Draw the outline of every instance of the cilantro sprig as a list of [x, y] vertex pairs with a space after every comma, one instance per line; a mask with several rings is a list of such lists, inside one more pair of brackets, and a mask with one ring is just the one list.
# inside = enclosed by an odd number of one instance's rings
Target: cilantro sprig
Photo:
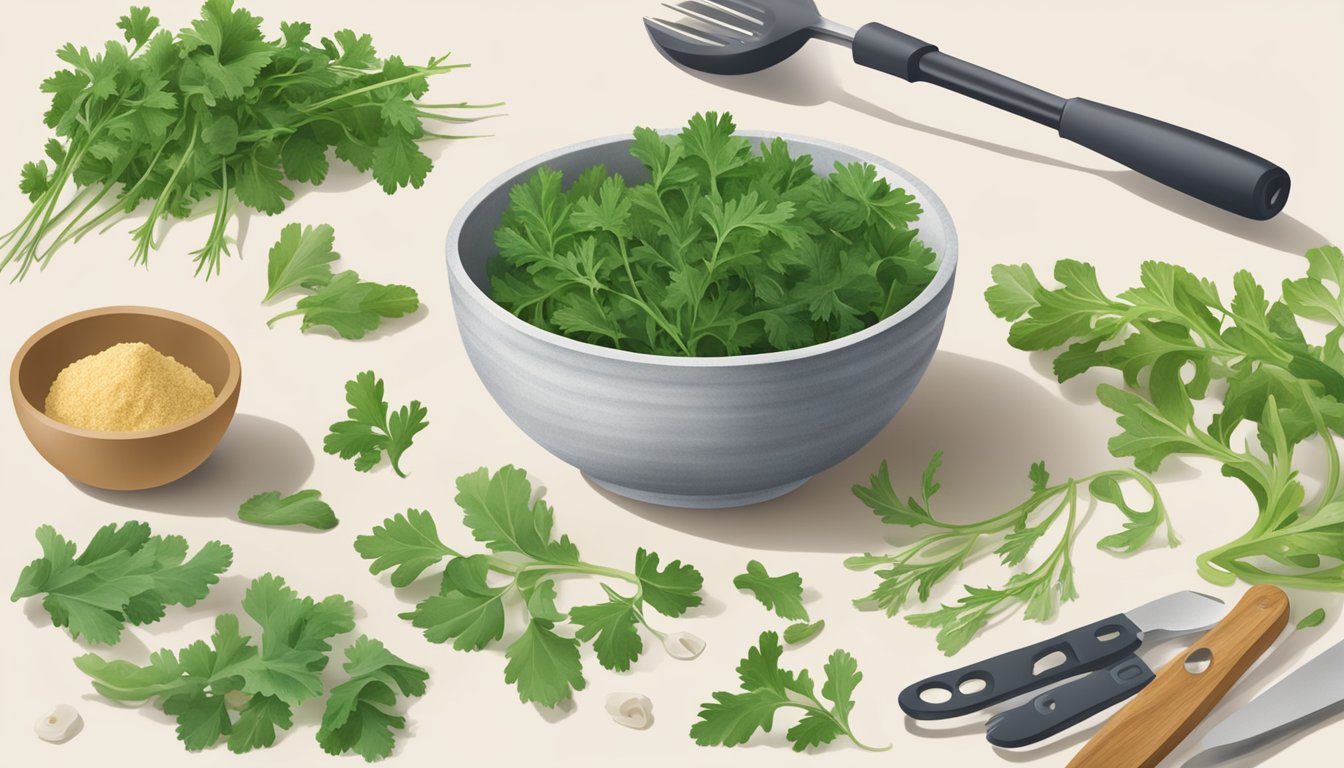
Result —
[[145, 264], [159, 244], [158, 230], [165, 218], [184, 218], [209, 205], [215, 220], [205, 241], [194, 253], [197, 274], [217, 273], [231, 246], [227, 226], [240, 205], [265, 214], [279, 214], [294, 197], [293, 183], [322, 184], [330, 170], [329, 151], [361, 172], [369, 172], [386, 192], [422, 186], [434, 163], [419, 145], [433, 139], [463, 138], [426, 129], [424, 123], [469, 123], [471, 105], [426, 103], [429, 79], [468, 65], [446, 63], [447, 56], [430, 58], [424, 65], [409, 65], [399, 56], [379, 57], [371, 37], [345, 28], [314, 41], [308, 22], [281, 23], [278, 37], [265, 36], [260, 18], [226, 0], [206, 0], [197, 19], [175, 33], [163, 28], [147, 7], [134, 7], [117, 22], [125, 40], [111, 40], [93, 50], [67, 43], [56, 54], [66, 66], [41, 83], [52, 99], [43, 121], [56, 134], [45, 146], [45, 157], [22, 166], [19, 189], [33, 202], [30, 211], [1, 241], [0, 270], [14, 263], [16, 280], [47, 264], [62, 245], [147, 208], [143, 221], [132, 230], [134, 263]]
[[887, 751], [891, 746], [872, 747], [860, 741], [854, 734], [848, 719], [854, 705], [853, 693], [863, 677], [853, 656], [843, 650], [834, 650], [824, 667], [825, 679], [818, 697], [814, 681], [806, 669], [796, 673], [781, 668], [779, 664], [783, 651], [776, 632], [763, 632], [756, 647], [751, 648], [737, 668], [742, 690], [738, 692], [717, 691], [712, 694], [712, 701], [701, 705], [699, 719], [690, 729], [690, 736], [701, 746], [734, 746], [746, 743], [756, 731], [771, 732], [776, 712], [782, 709], [801, 709], [805, 715], [785, 733], [796, 753], [830, 742], [843, 736], [860, 748], [870, 751]]
[[[582, 561], [577, 547], [566, 535], [554, 536], [554, 509], [534, 495], [526, 471], [507, 465], [492, 474], [486, 467], [458, 478], [456, 502], [463, 511], [463, 523], [491, 554], [464, 554], [442, 542], [433, 516], [415, 508], [389, 518], [355, 542], [356, 551], [371, 563], [372, 574], [391, 570], [391, 585], [404, 588], [422, 577], [425, 571], [444, 561], [439, 591], [402, 615], [434, 643], [450, 643], [458, 651], [475, 651], [490, 647], [505, 637], [507, 605], [523, 614], [522, 631], [506, 648], [505, 682], [515, 686], [521, 700], [552, 708], [584, 688], [580, 644], [592, 643], [599, 665], [623, 672], [644, 652], [639, 626], [666, 643], [677, 639], [650, 626], [647, 609], [675, 618], [701, 603], [702, 575], [693, 567], [675, 560], [662, 566], [659, 555], [639, 548], [630, 571]], [[557, 578], [583, 575], [600, 580], [606, 601], [563, 610], [558, 606]], [[557, 631], [567, 624], [573, 636]]]
[[565, 190], [561, 172], [544, 167], [510, 191], [510, 203], [495, 234], [500, 259], [492, 265], [491, 296], [509, 311], [540, 328], [587, 342], [638, 352], [689, 356], [729, 355], [799, 348], [847, 335], [892, 315], [916, 297], [934, 278], [935, 255], [909, 226], [922, 212], [914, 197], [878, 177], [876, 168], [864, 163], [838, 164], [828, 177], [815, 174], [810, 156], [793, 157], [784, 139], [763, 143], [755, 154], [749, 140], [737, 135], [730, 114], [696, 114], [678, 135], [665, 137], [648, 128], [636, 128], [631, 153], [648, 169], [650, 180], [633, 186], [601, 165], [587, 169]]
[[791, 645], [803, 643], [820, 633], [825, 625], [824, 621], [811, 622], [808, 610], [803, 603], [804, 588], [801, 575], [797, 571], [777, 576], [771, 576], [763, 564], [756, 560], [750, 560], [745, 572], [733, 578], [733, 584], [736, 588], [750, 592], [765, 608], [781, 618], [794, 621], [783, 632], [784, 641]]
[[92, 644], [117, 644], [125, 624], [141, 625], [160, 621], [169, 605], [191, 606], [204, 597], [232, 562], [232, 548], [217, 541], [209, 541], [188, 558], [188, 542], [181, 536], [152, 536], [148, 524], [133, 521], [101, 527], [80, 553], [75, 543], [66, 539], [50, 525], [39, 526], [35, 534], [44, 555], [23, 568], [11, 595], [11, 601], [43, 594], [42, 604], [55, 626], [66, 627], [73, 638], [83, 637]]
[[328, 662], [331, 639], [354, 629], [353, 605], [337, 594], [319, 601], [301, 596], [279, 577], [267, 574], [253, 581], [242, 600], [243, 611], [260, 630], [259, 644], [243, 633], [238, 615], [230, 613], [218, 615], [210, 642], [197, 641], [178, 651], [161, 650], [151, 654], [148, 665], [142, 666], [89, 653], [75, 659], [76, 666], [93, 680], [94, 689], [111, 700], [137, 702], [152, 699], [163, 712], [176, 718], [178, 737], [189, 751], [204, 750], [225, 738], [230, 752], [241, 753], [274, 745], [278, 733], [292, 727], [294, 709], [325, 692], [321, 674]]
[[414, 436], [428, 426], [427, 409], [416, 399], [393, 412], [384, 397], [384, 382], [371, 371], [364, 371], [345, 384], [346, 400], [350, 407], [347, 413], [347, 419], [331, 425], [323, 443], [324, 451], [346, 460], [353, 459], [356, 471], [368, 472], [380, 463], [385, 452], [394, 472], [400, 477], [406, 477], [400, 466], [400, 457], [412, 446]]
[[[1126, 469], [1101, 472], [1087, 477], [1053, 482], [1042, 461], [1032, 465], [1029, 472], [1030, 494], [1026, 500], [1005, 512], [979, 522], [959, 524], [942, 521], [933, 516], [931, 501], [941, 488], [935, 476], [942, 463], [942, 453], [936, 451], [923, 474], [919, 497], [902, 497], [894, 489], [885, 460], [866, 485], [854, 485], [854, 494], [886, 524], [939, 529], [891, 554], [867, 554], [846, 559], [845, 566], [854, 570], [875, 570], [879, 582], [869, 595], [854, 601], [858, 608], [883, 611], [893, 617], [916, 601], [927, 602], [935, 585], [948, 578], [991, 547], [1003, 566], [1017, 569], [1039, 545], [1046, 553], [1034, 567], [1014, 572], [1001, 587], [965, 586], [966, 594], [956, 603], [929, 612], [908, 614], [906, 620], [916, 626], [936, 629], [938, 647], [949, 656], [959, 651], [994, 619], [1023, 605], [1025, 619], [1045, 622], [1055, 615], [1060, 604], [1077, 598], [1071, 555], [1082, 525], [1080, 503], [1083, 492], [1091, 495], [1092, 500], [1114, 506], [1126, 519], [1121, 531], [1102, 537], [1097, 547], [1118, 554], [1132, 553], [1143, 547], [1164, 527], [1168, 546], [1178, 544], [1156, 486], [1144, 473]], [[1138, 485], [1148, 497], [1149, 508], [1133, 507], [1125, 498], [1120, 486], [1128, 480]]]
[[[1053, 268], [1059, 287], [1045, 288], [1028, 265], [995, 267], [986, 299], [996, 315], [1013, 322], [1008, 339], [1017, 348], [1031, 351], [1064, 349], [1055, 356], [1054, 371], [1061, 382], [1097, 367], [1120, 371], [1125, 388], [1103, 383], [1096, 388], [1099, 401], [1116, 413], [1119, 432], [1108, 443], [1113, 456], [1131, 458], [1138, 469], [1152, 472], [1173, 456], [1210, 458], [1249, 490], [1257, 512], [1252, 526], [1234, 540], [1196, 557], [1199, 574], [1215, 584], [1230, 585], [1236, 581], [1344, 592], [1344, 496], [1337, 443], [1344, 430], [1344, 256], [1338, 247], [1325, 246], [1308, 251], [1306, 276], [1282, 282], [1281, 299], [1272, 302], [1249, 271], [1234, 274], [1230, 301], [1223, 300], [1216, 285], [1174, 264], [1149, 260], [1141, 266], [1140, 285], [1111, 298], [1101, 288], [1092, 265], [1064, 259]], [[1299, 477], [1304, 445], [1319, 445], [1325, 456], [1325, 479], [1319, 492], [1310, 501]], [[1208, 401], [1216, 411], [1210, 420], [1197, 414], [1196, 405]]]

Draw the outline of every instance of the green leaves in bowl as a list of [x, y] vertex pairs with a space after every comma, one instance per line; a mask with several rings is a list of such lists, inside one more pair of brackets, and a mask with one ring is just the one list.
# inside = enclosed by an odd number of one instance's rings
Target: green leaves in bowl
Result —
[[510, 203], [494, 236], [500, 255], [491, 265], [491, 295], [496, 302], [532, 325], [581, 341], [643, 353], [691, 356], [720, 356], [795, 349], [842, 337], [883, 320], [912, 301], [934, 279], [936, 254], [918, 240], [910, 226], [923, 212], [912, 196], [879, 177], [874, 165], [837, 163], [829, 177], [815, 174], [810, 156], [792, 157], [787, 141], [777, 138], [753, 152], [750, 140], [736, 135], [731, 115], [711, 112], [694, 116], [679, 134], [665, 137], [648, 128], [636, 128], [631, 153], [649, 170], [649, 181], [634, 185], [600, 165], [589, 168], [565, 189], [562, 173], [544, 166], [510, 191]]

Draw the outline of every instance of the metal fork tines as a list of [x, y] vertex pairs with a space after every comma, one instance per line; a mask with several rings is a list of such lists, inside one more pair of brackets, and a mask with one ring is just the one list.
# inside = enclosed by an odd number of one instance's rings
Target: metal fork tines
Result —
[[673, 21], [660, 18], [646, 17], [646, 21], [658, 25], [661, 29], [682, 39], [687, 42], [720, 46], [743, 42], [755, 36], [764, 23], [759, 14], [760, 10], [739, 0], [686, 0], [677, 4], [663, 3], [665, 7], [683, 14], [684, 19]]

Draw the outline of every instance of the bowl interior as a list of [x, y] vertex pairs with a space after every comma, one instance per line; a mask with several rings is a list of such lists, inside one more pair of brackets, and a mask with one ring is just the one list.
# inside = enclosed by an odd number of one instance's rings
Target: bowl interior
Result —
[[104, 311], [96, 310], [59, 321], [36, 338], [18, 363], [16, 383], [24, 399], [39, 413], [44, 412], [46, 396], [54, 379], [65, 367], [79, 359], [102, 351], [115, 344], [126, 342], [144, 342], [192, 369], [214, 389], [217, 399], [238, 377], [236, 356], [226, 342], [212, 329], [189, 318], [172, 313], [124, 308], [115, 308]]
[[[610, 172], [618, 173], [631, 185], [648, 181], [649, 172], [641, 162], [629, 153], [634, 139], [615, 138], [599, 140], [551, 154], [508, 173], [483, 191], [462, 222], [455, 248], [451, 248], [471, 282], [492, 305], [489, 271], [490, 262], [498, 252], [494, 242], [494, 233], [509, 203], [509, 193], [513, 186], [526, 180], [542, 165], [563, 172], [566, 187], [583, 171], [594, 164], [604, 164]], [[759, 143], [781, 136], [787, 140], [794, 155], [810, 154], [817, 174], [831, 174], [835, 163], [865, 162], [876, 166], [879, 176], [914, 196], [925, 212], [912, 226], [919, 230], [919, 238], [939, 256], [941, 273], [947, 273], [954, 265], [945, 257], [955, 251], [955, 234], [942, 202], [918, 179], [878, 157], [836, 145], [830, 145], [805, 138], [769, 132], [739, 131], [738, 135], [752, 139], [754, 152], [759, 152]], [[938, 274], [925, 292], [945, 284], [948, 275]]]

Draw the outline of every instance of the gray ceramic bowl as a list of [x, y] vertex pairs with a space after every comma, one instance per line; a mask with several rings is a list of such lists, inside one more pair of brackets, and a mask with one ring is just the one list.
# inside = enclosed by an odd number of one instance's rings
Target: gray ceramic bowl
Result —
[[[795, 154], [810, 153], [819, 172], [829, 172], [835, 162], [871, 162], [888, 181], [914, 195], [925, 212], [917, 223], [921, 239], [940, 256], [940, 266], [930, 286], [908, 306], [878, 324], [844, 338], [797, 350], [731, 357], [691, 358], [632, 353], [575, 341], [531, 326], [496, 304], [488, 295], [487, 263], [496, 253], [492, 235], [508, 202], [508, 190], [543, 164], [564, 172], [567, 182], [587, 167], [600, 162], [635, 184], [647, 179], [647, 171], [628, 152], [632, 140], [618, 137], [589, 141], [546, 154], [508, 171], [478, 192], [458, 214], [447, 239], [447, 258], [454, 309], [464, 346], [482, 382], [506, 414], [532, 439], [606, 489], [633, 499], [674, 506], [703, 508], [741, 506], [781, 496], [857, 451], [881, 431], [907, 399], [928, 366], [940, 337], [952, 290], [957, 254], [956, 234], [947, 210], [930, 189], [914, 176], [884, 160], [856, 150], [806, 138], [785, 135]], [[744, 131], [742, 135], [759, 140], [778, 134]]]

